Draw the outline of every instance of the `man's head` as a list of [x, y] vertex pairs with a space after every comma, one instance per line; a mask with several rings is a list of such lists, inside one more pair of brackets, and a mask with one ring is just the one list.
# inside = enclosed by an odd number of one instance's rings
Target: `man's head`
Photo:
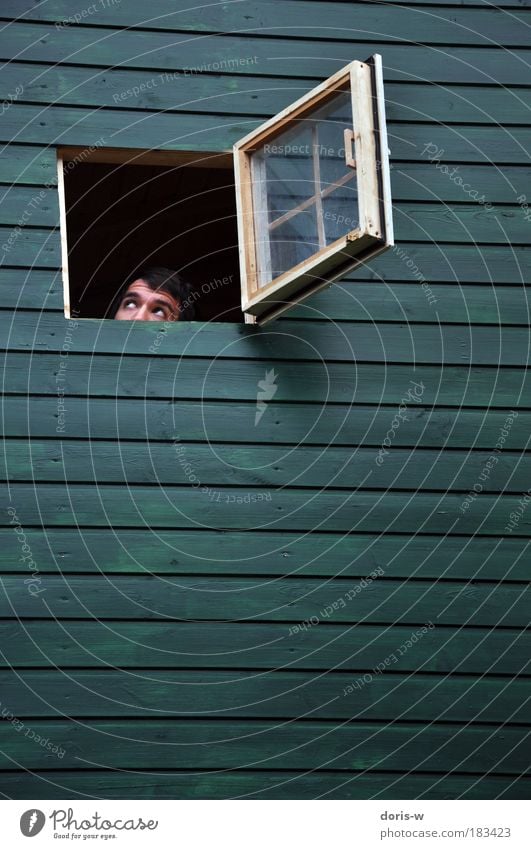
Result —
[[118, 293], [111, 307], [112, 318], [119, 320], [137, 320], [160, 321], [194, 320], [195, 315], [191, 285], [176, 272], [163, 267], [147, 267], [131, 276]]

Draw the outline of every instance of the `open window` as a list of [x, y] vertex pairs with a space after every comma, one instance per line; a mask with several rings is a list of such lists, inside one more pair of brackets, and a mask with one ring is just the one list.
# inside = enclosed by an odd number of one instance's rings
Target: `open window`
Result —
[[365, 62], [355, 61], [238, 142], [231, 152], [128, 150], [101, 147], [58, 149], [58, 185], [60, 198], [65, 314], [69, 318], [71, 309], [79, 318], [103, 318], [111, 316], [109, 309], [119, 288], [140, 266], [155, 265], [177, 270], [192, 287], [197, 320], [263, 324], [393, 244], [388, 155], [384, 108], [381, 58], [377, 55]]
[[354, 61], [276, 116], [245, 137], [234, 146], [243, 311], [249, 323], [264, 323], [393, 244], [388, 153], [384, 105], [381, 56], [375, 55], [365, 63]]
[[91, 147], [87, 148], [61, 148], [58, 152], [58, 181], [61, 209], [62, 257], [66, 317], [71, 312], [80, 318], [111, 318], [109, 310], [120, 287], [143, 266], [163, 266], [176, 271], [193, 286], [191, 296], [197, 321], [242, 322], [234, 183], [232, 157], [227, 153], [133, 150]]

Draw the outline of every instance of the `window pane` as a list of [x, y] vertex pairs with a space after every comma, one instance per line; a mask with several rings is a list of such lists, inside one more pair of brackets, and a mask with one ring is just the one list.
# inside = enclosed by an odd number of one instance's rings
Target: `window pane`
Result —
[[259, 287], [265, 285], [300, 262], [304, 261], [357, 226], [358, 210], [355, 170], [345, 164], [344, 129], [352, 130], [351, 92], [343, 92], [331, 99], [328, 103], [305, 118], [299, 120], [297, 126], [281, 134], [252, 155], [253, 200], [258, 244]]
[[315, 205], [311, 206], [288, 219], [270, 232], [271, 268], [271, 275], [269, 279], [273, 279], [288, 269], [305, 260], [319, 249], [319, 241]]

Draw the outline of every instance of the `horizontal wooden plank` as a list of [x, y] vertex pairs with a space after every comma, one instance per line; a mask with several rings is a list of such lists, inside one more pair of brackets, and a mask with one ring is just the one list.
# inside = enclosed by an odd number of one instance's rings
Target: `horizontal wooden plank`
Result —
[[299, 773], [292, 771], [277, 772], [264, 770], [250, 771], [191, 772], [121, 771], [104, 770], [84, 771], [48, 769], [44, 771], [0, 772], [0, 790], [11, 799], [65, 799], [101, 798], [106, 799], [230, 799], [240, 798], [275, 799], [366, 799], [376, 797], [380, 799], [529, 799], [531, 780], [512, 776], [445, 775], [424, 773], [419, 775], [381, 772], [338, 773], [322, 770]]
[[[127, 499], [116, 487], [48, 484], [41, 486], [37, 495], [22, 484], [12, 485], [28, 523], [70, 527], [74, 522], [88, 527], [99, 526], [136, 527], [140, 521], [150, 528], [189, 527], [255, 529], [379, 532], [385, 531], [410, 533], [418, 529], [425, 533], [500, 534], [516, 531], [519, 535], [527, 535], [531, 528], [531, 516], [527, 516], [518, 496], [493, 496], [483, 493], [474, 502], [474, 509], [466, 509], [463, 495], [351, 491], [284, 490], [200, 487], [144, 488], [137, 486], [129, 488]], [[510, 517], [517, 515], [516, 526], [507, 527]]]
[[[189, 70], [275, 76], [326, 78], [354, 59], [364, 59], [378, 51], [384, 55], [386, 79], [405, 81], [434, 81], [439, 83], [528, 84], [525, 49], [504, 50], [495, 46], [457, 46], [437, 48], [412, 44], [398, 44], [380, 39], [378, 33], [356, 39], [349, 36], [347, 41], [323, 40], [323, 24], [319, 21], [318, 41], [303, 38], [297, 41], [295, 51], [292, 39], [228, 34], [224, 36], [150, 31], [142, 33], [141, 46], [134, 30], [86, 27], [53, 27], [46, 23], [12, 23], [4, 29], [0, 43], [1, 58], [7, 60], [15, 58], [28, 62], [143, 68], [166, 71]], [[436, 19], [429, 32], [439, 31]], [[454, 44], [455, 28], [450, 43]], [[522, 26], [521, 36], [527, 38]]]
[[[529, 244], [529, 222], [525, 217], [521, 206], [494, 206], [490, 208], [482, 204], [464, 204], [448, 205], [440, 202], [416, 204], [393, 203], [393, 217], [397, 241], [420, 241], [427, 240], [434, 243], [445, 242], [465, 242], [496, 244]], [[406, 262], [409, 257], [405, 246]], [[402, 257], [399, 250], [397, 256]]]
[[429, 630], [415, 643], [414, 651], [396, 652], [412, 634], [411, 626], [383, 626], [359, 625], [352, 627], [330, 625], [326, 628], [308, 627], [286, 635], [285, 624], [271, 623], [140, 622], [114, 621], [112, 625], [92, 620], [60, 622], [39, 620], [5, 620], [0, 622], [2, 649], [0, 668], [49, 667], [99, 667], [112, 666], [125, 669], [146, 668], [247, 669], [299, 669], [356, 671], [365, 674], [389, 658], [388, 672], [489, 673], [504, 676], [528, 673], [531, 644], [531, 634], [527, 630], [438, 627]]
[[318, 721], [270, 724], [262, 721], [243, 721], [123, 720], [93, 720], [89, 727], [73, 722], [57, 720], [41, 721], [32, 720], [30, 727], [35, 734], [21, 734], [11, 723], [0, 723], [0, 767], [13, 769], [17, 766], [30, 770], [47, 767], [57, 769], [59, 757], [44, 745], [36, 745], [35, 736], [65, 750], [59, 762], [62, 768], [89, 769], [98, 768], [159, 768], [163, 757], [165, 769], [253, 768], [259, 769], [412, 770], [422, 771], [522, 774], [528, 767], [526, 740], [529, 732], [525, 728], [465, 727], [444, 724], [427, 726], [414, 723], [384, 727], [375, 723], [356, 723], [338, 726]]
[[0, 188], [0, 223], [5, 226], [13, 226], [21, 222], [32, 227], [55, 227], [59, 221], [59, 211], [58, 194], [56, 188], [40, 189], [29, 187], [15, 187]]
[[[527, 245], [529, 234], [529, 224], [520, 205], [493, 206], [489, 208], [483, 204], [460, 203], [453, 205], [440, 202], [435, 193], [430, 191], [430, 203], [406, 202], [394, 201], [394, 219], [397, 241], [465, 242], [496, 244], [504, 245], [509, 241], [515, 244]], [[24, 188], [0, 190], [0, 223], [4, 226], [20, 226], [19, 222], [32, 227], [56, 227], [59, 222], [57, 194], [55, 190]], [[463, 192], [461, 200], [469, 200], [469, 196]], [[328, 214], [335, 215], [331, 205]], [[9, 238], [7, 256], [11, 253]]]
[[427, 297], [425, 291], [417, 285], [393, 283], [382, 285], [375, 282], [349, 282], [343, 281], [309, 298], [304, 304], [291, 310], [286, 315], [287, 320], [317, 318], [322, 314], [335, 320], [386, 321], [433, 321], [436, 311], [438, 320], [442, 323], [449, 322], [472, 324], [530, 324], [531, 292], [524, 287], [480, 286], [460, 286], [451, 289], [448, 285], [428, 283], [431, 295]]
[[[256, 416], [256, 403], [181, 401], [175, 403], [153, 399], [147, 407], [143, 401], [124, 398], [114, 405], [113, 416], [109, 417], [109, 401], [92, 397], [89, 406], [84, 398], [68, 397], [68, 426], [58, 431], [57, 399], [52, 396], [7, 397], [3, 398], [3, 433], [10, 437], [54, 437], [63, 439], [173, 440], [247, 443]], [[375, 407], [327, 405], [324, 415], [321, 405], [286, 404], [276, 405], [274, 417], [264, 416], [260, 422], [260, 439], [262, 443], [320, 445], [357, 445], [381, 447], [397, 408], [381, 405]], [[494, 449], [509, 416], [510, 434], [504, 434], [503, 448], [516, 450], [528, 447], [531, 428], [531, 413], [527, 412], [463, 409], [459, 410], [429, 409], [420, 404], [409, 408], [408, 418], [395, 432], [393, 443], [395, 447], [415, 446], [420, 447]]]
[[175, 717], [255, 718], [332, 719], [382, 721], [525, 722], [528, 716], [529, 679], [501, 679], [494, 677], [447, 676], [443, 677], [419, 674], [405, 676], [391, 672], [353, 677], [352, 673], [264, 672], [165, 670], [137, 669], [133, 671], [116, 671], [70, 670], [66, 673], [49, 670], [0, 671], [3, 706], [20, 719], [31, 717], [143, 717], [150, 718]]
[[[96, 147], [151, 148], [163, 150], [188, 150], [217, 151], [230, 150], [233, 144], [261, 123], [257, 118], [237, 115], [217, 115], [194, 111], [182, 112], [178, 115], [161, 112], [143, 112], [81, 107], [31, 105], [14, 102], [3, 116], [1, 141], [8, 143], [91, 146]], [[502, 127], [474, 125], [447, 126], [427, 121], [423, 123], [389, 123], [388, 131], [392, 165], [404, 161], [429, 162], [439, 150], [440, 165], [455, 163], [523, 165], [529, 161], [529, 148], [531, 141], [531, 128], [517, 126], [506, 130]]]
[[[24, 524], [25, 539], [40, 572], [72, 574], [83, 572], [96, 574], [133, 573], [170, 574], [267, 575], [363, 577], [380, 567], [388, 577], [401, 578], [504, 580], [527, 580], [529, 539], [514, 537], [496, 538], [378, 534], [370, 535], [358, 533], [349, 535], [280, 533], [271, 531], [250, 533], [214, 531], [157, 531], [155, 546], [150, 535], [141, 530], [48, 528], [44, 531], [28, 528], [19, 507], [15, 505], [18, 517]], [[0, 530], [0, 542], [5, 556], [4, 569], [28, 576], [28, 561], [21, 558], [19, 537], [8, 527]]]
[[0, 160], [0, 183], [11, 184], [23, 184], [43, 186], [56, 180], [57, 176], [56, 157], [55, 149], [13, 144], [8, 144], [3, 148]]
[[[429, 6], [436, 7], [440, 1], [443, 6], [451, 6], [476, 7], [485, 5], [485, 0], [414, 0], [414, 5], [411, 0], [392, 0], [396, 4], [402, 5]], [[529, 8], [530, 4], [529, 0], [500, 0], [496, 3], [496, 7], [518, 10]], [[349, 0], [338, 0], [338, 2], [349, 2]], [[298, 2], [304, 2], [304, 0], [298, 0]], [[368, 1], [373, 3], [373, 0]]]
[[59, 270], [61, 266], [60, 237], [59, 229], [55, 230], [43, 230], [22, 228], [17, 232], [14, 227], [0, 227], [0, 247], [5, 257], [4, 265], [19, 266], [30, 268], [34, 267]]
[[[449, 278], [461, 283], [467, 282], [467, 278], [458, 274], [462, 264], [465, 274], [473, 281], [522, 282], [528, 275], [530, 249], [517, 245], [511, 248], [508, 243], [512, 233], [513, 222], [519, 222], [514, 234], [521, 238], [521, 224], [511, 210], [506, 214], [502, 206], [499, 220], [492, 209], [488, 226], [475, 223], [473, 232], [476, 237], [489, 235], [496, 226], [501, 233], [500, 225], [507, 228], [505, 242], [498, 245], [476, 244], [471, 249], [472, 230], [466, 230], [475, 211], [461, 205], [446, 209], [441, 203], [438, 207], [440, 215], [446, 217], [448, 229], [461, 243], [438, 245], [436, 217], [438, 213], [434, 207], [430, 226], [433, 231], [435, 245], [421, 243], [433, 241], [430, 233], [422, 229], [422, 205], [417, 208], [418, 225], [413, 221], [404, 225], [417, 240], [415, 244], [403, 243], [388, 251], [386, 255], [362, 266], [355, 276], [363, 278], [394, 280], [415, 280], [418, 285], [420, 277], [429, 282]], [[5, 255], [5, 265], [27, 268], [59, 270], [61, 265], [59, 229], [47, 230], [35, 228], [23, 228], [18, 232], [13, 227], [0, 227], [0, 243]], [[435, 248], [439, 253], [435, 266], [429, 264]], [[496, 267], [506, 260], [508, 266], [498, 275]], [[487, 265], [492, 256], [495, 265]], [[462, 217], [462, 225], [454, 212]], [[349, 279], [356, 279], [351, 273]]]
[[35, 307], [38, 303], [40, 310], [58, 310], [63, 311], [63, 284], [60, 271], [32, 270], [25, 270], [13, 268], [7, 269], [0, 269], [0, 301], [3, 307], [12, 306], [18, 309]]
[[436, 9], [419, 9], [372, 3], [344, 5], [338, 2], [313, 2], [304, 4], [290, 0], [282, 0], [282, 20], [278, 20], [278, 5], [272, 0], [249, 0], [244, 4], [214, 4], [203, 10], [201, 16], [184, 0], [174, 3], [164, 0], [157, 5], [156, 16], [139, 0], [128, 0], [127, 9], [115, 4], [87, 8], [85, 0], [53, 0], [41, 8], [29, 0], [3, 0], [2, 17], [21, 17], [26, 21], [88, 25], [171, 30], [190, 32], [243, 32], [247, 35], [283, 37], [293, 39], [322, 37], [346, 39], [353, 41], [365, 38], [376, 38], [381, 41], [409, 41], [414, 33], [415, 42], [528, 46], [525, 29], [531, 25], [530, 11], [522, 6], [511, 15], [490, 6], [471, 9], [438, 4]]
[[[273, 362], [196, 359], [179, 359], [165, 356], [123, 357], [118, 362], [115, 356], [69, 355], [67, 368], [61, 368], [58, 354], [11, 352], [0, 357], [0, 366], [5, 369], [4, 392], [12, 394], [57, 394], [58, 383], [66, 395], [150, 398], [249, 401], [257, 402], [258, 381], [263, 381]], [[282, 361], [275, 384], [278, 388], [265, 413], [273, 417], [278, 402], [300, 402], [382, 404], [398, 405], [413, 381], [418, 384], [424, 405], [452, 405], [512, 409], [519, 408], [529, 396], [531, 376], [527, 370], [447, 366], [443, 368], [430, 366], [330, 363], [325, 367], [314, 363]], [[68, 434], [67, 410], [59, 433]], [[146, 327], [134, 328], [135, 335], [145, 334]], [[60, 370], [65, 377], [57, 380]]]
[[478, 451], [439, 451], [391, 448], [386, 456], [376, 448], [311, 447], [302, 445], [295, 447], [266, 446], [259, 444], [241, 446], [219, 443], [215, 446], [193, 443], [122, 443], [99, 440], [88, 446], [84, 440], [32, 440], [9, 440], [4, 443], [0, 468], [0, 478], [9, 481], [107, 483], [180, 485], [199, 481], [208, 487], [229, 486], [252, 487], [269, 490], [279, 487], [327, 487], [354, 489], [397, 489], [468, 492], [480, 481], [483, 492], [520, 493], [527, 490], [531, 474], [531, 453]]
[[[469, 282], [485, 282], [497, 284], [512, 283], [522, 285], [529, 280], [528, 270], [531, 266], [531, 248], [490, 245], [447, 245], [414, 243], [398, 246], [397, 250], [389, 250], [369, 263], [364, 265], [362, 269], [354, 274], [348, 275], [349, 279], [365, 278], [375, 280], [418, 280], [419, 272], [426, 280], [436, 282], [448, 281], [459, 285]], [[401, 247], [409, 258], [397, 264], [397, 259], [404, 256], [397, 252]]]
[[[472, 164], [455, 166], [454, 178], [450, 179], [447, 172], [453, 172], [454, 167], [445, 166], [446, 174], [434, 164], [428, 163], [401, 163], [392, 170], [392, 192], [398, 219], [404, 240], [408, 237], [408, 230], [415, 224], [419, 227], [419, 220], [430, 233], [430, 218], [442, 201], [449, 204], [456, 202], [460, 205], [447, 210], [466, 226], [474, 208], [476, 213], [481, 212], [481, 205], [463, 206], [472, 197], [483, 198], [483, 204], [500, 202], [514, 205], [523, 190], [527, 174], [526, 169], [516, 166], [500, 168]], [[21, 221], [33, 227], [55, 227], [58, 220], [58, 202], [56, 189], [14, 185], [0, 189], [0, 225], [11, 226]], [[516, 218], [515, 227], [510, 227], [513, 240], [517, 241], [517, 226], [524, 218], [519, 207], [512, 208], [503, 206], [481, 217], [470, 226], [473, 230], [484, 221], [489, 222], [493, 216], [502, 220], [507, 228], [507, 219], [511, 214]], [[448, 229], [441, 229], [437, 234], [439, 241], [447, 241]], [[14, 183], [20, 178], [24, 181], [24, 173], [16, 171], [8, 182]], [[423, 201], [422, 207], [404, 205], [413, 201]], [[456, 178], [460, 178], [467, 191], [457, 184]], [[418, 213], [426, 211], [426, 222]], [[414, 237], [421, 239], [425, 236]]]
[[[18, 62], [3, 69], [5, 91], [23, 90], [17, 101], [76, 106], [102, 106], [128, 110], [137, 109], [177, 111], [190, 110], [212, 113], [260, 116], [265, 119], [276, 114], [322, 81], [322, 77], [306, 80], [262, 76], [185, 74], [177, 75], [169, 83], [162, 73], [154, 76], [152, 70], [70, 67]], [[527, 123], [531, 104], [531, 89], [503, 86], [458, 86], [389, 81], [386, 85], [386, 114], [389, 121], [403, 120], [428, 122], [500, 124], [504, 126]]]
[[[530, 588], [524, 585], [477, 582], [461, 583], [457, 582], [399, 581], [377, 577], [364, 587], [360, 581], [339, 579], [323, 583], [317, 579], [288, 579], [258, 582], [250, 579], [193, 577], [170, 578], [114, 576], [111, 582], [107, 577], [70, 576], [66, 579], [47, 575], [26, 585], [22, 577], [3, 576], [0, 598], [0, 616], [4, 618], [61, 618], [210, 620], [225, 621], [259, 620], [292, 622], [295, 626], [315, 616], [319, 621], [314, 627], [326, 627], [322, 622], [353, 622], [408, 624], [420, 627], [428, 624], [520, 627], [528, 625]], [[285, 624], [285, 634], [288, 638], [290, 625]]]
[[[36, 490], [31, 484], [12, 484], [10, 492], [26, 523], [37, 526], [137, 527], [141, 524], [148, 528], [195, 528], [254, 530], [297, 530], [354, 532], [448, 533], [501, 535], [514, 532], [528, 536], [531, 529], [531, 516], [525, 508], [527, 503], [516, 495], [498, 496], [482, 493], [475, 500], [470, 496], [468, 509], [463, 504], [466, 500], [464, 494], [452, 494], [385, 491], [373, 492], [299, 490], [250, 489], [186, 485], [173, 487], [145, 486], [128, 487], [127, 494], [117, 485], [43, 484]], [[517, 516], [516, 526], [507, 528], [511, 514]]]
[[[433, 321], [435, 307], [440, 323], [452, 322], [476, 324], [529, 325], [528, 312], [531, 308], [531, 292], [526, 286], [503, 286], [459, 285], [451, 289], [445, 284], [428, 283], [433, 297], [429, 301], [423, 290], [420, 298], [419, 284], [369, 281], [343, 281], [311, 297], [303, 304], [290, 310], [286, 317], [288, 320], [318, 318], [323, 314], [335, 320], [380, 321]], [[41, 311], [59, 311], [62, 316], [63, 298], [62, 283], [59, 272], [25, 271], [18, 269], [2, 269], [0, 273], [0, 302], [2, 307], [33, 308], [37, 305]]]
[[[185, 358], [214, 357], [222, 351], [225, 359], [307, 360], [355, 362], [440, 363], [447, 365], [502, 365], [525, 366], [529, 359], [530, 327], [506, 327], [470, 325], [438, 325], [385, 323], [378, 325], [366, 322], [332, 323], [319, 313], [320, 322], [284, 320], [279, 326], [278, 337], [271, 325], [261, 328], [235, 323], [211, 323], [179, 322], [162, 328], [159, 322], [141, 322], [142, 328], [127, 322], [92, 320], [67, 321], [62, 315], [29, 311], [14, 313], [0, 310], [0, 327], [1, 349], [12, 351], [36, 351], [57, 352], [57, 365], [72, 353], [121, 354], [153, 354], [158, 359], [169, 356]], [[284, 368], [278, 367], [279, 381]], [[60, 367], [67, 371], [66, 361]], [[424, 399], [419, 388], [418, 397]]]
[[[397, 263], [397, 250], [389, 250], [346, 277], [350, 281], [410, 281], [419, 284], [419, 273], [430, 282], [450, 282], [457, 285], [483, 283], [502, 285], [525, 285], [529, 280], [528, 269], [531, 265], [531, 249], [527, 247], [490, 245], [475, 246], [460, 244], [435, 245], [426, 243], [412, 243], [402, 247], [411, 261], [408, 266], [408, 260]], [[10, 266], [23, 266], [24, 271], [14, 268], [0, 270], [0, 276], [15, 275], [10, 286], [17, 286], [17, 282], [22, 280], [23, 286], [30, 285], [26, 281], [28, 270], [32, 265], [43, 266], [56, 264], [56, 270], [50, 271], [31, 269], [29, 281], [34, 273], [48, 274], [60, 293], [62, 289], [59, 267], [60, 260], [58, 235], [47, 234], [47, 240], [43, 248], [41, 234], [27, 229], [21, 233], [8, 256]], [[47, 292], [41, 289], [37, 297], [40, 307]], [[2, 241], [9, 237], [11, 230], [0, 231]], [[32, 306], [30, 294], [25, 306]], [[6, 296], [6, 306], [11, 302], [7, 299], [12, 296]], [[61, 308], [63, 302], [59, 298], [58, 304]]]
[[[443, 201], [448, 203], [457, 202], [461, 204], [476, 198], [482, 198], [484, 203], [514, 204], [522, 192], [527, 176], [527, 169], [517, 166], [493, 167], [466, 163], [456, 166], [437, 167], [436, 163], [425, 162], [405, 163], [395, 165], [391, 173], [392, 197], [398, 203], [417, 201], [436, 203]], [[57, 218], [56, 189], [37, 189], [33, 187], [13, 185], [0, 190], [2, 201], [1, 211], [3, 224], [10, 225], [19, 221], [24, 213], [32, 217], [26, 222], [32, 226], [55, 226]], [[13, 157], [11, 161], [15, 170], [10, 174], [4, 162], [4, 176], [7, 183], [26, 182], [26, 176], [31, 177], [31, 171], [24, 162], [19, 167], [18, 160]], [[497, 215], [509, 211], [499, 209]]]
[[[464, 284], [467, 278], [457, 277], [461, 263], [472, 281], [485, 279], [503, 283], [505, 278], [510, 278], [506, 282], [522, 283], [528, 275], [530, 250], [518, 244], [511, 248], [508, 242], [511, 236], [512, 222], [516, 221], [511, 212], [507, 218], [502, 210], [500, 219], [491, 219], [488, 229], [476, 225], [474, 232], [476, 236], [489, 232], [495, 227], [508, 227], [505, 242], [497, 245], [477, 244], [471, 249], [471, 232], [467, 233], [467, 222], [474, 211], [466, 208], [463, 214], [464, 226], [460, 225], [453, 213], [461, 214], [461, 206], [445, 210], [445, 206], [439, 205], [440, 215], [446, 216], [449, 227], [462, 243], [437, 245], [438, 238], [433, 239], [435, 244], [426, 244], [432, 241], [430, 234], [422, 231], [422, 225], [409, 224], [409, 231], [418, 240], [415, 244], [403, 243], [375, 260], [363, 265], [356, 277], [401, 281], [410, 280], [419, 283], [419, 277], [428, 282], [448, 278]], [[49, 230], [34, 228], [23, 228], [18, 232], [12, 227], [0, 227], [0, 244], [6, 257], [4, 265], [41, 270], [49, 269], [54, 274], [60, 270], [61, 262], [59, 229]], [[507, 268], [498, 276], [495, 266], [486, 266], [492, 256], [495, 264], [507, 261]], [[435, 248], [440, 253], [435, 267], [428, 264]], [[422, 206], [418, 207], [418, 220], [422, 221]], [[431, 227], [436, 228], [436, 213], [435, 209]], [[514, 233], [521, 233], [521, 223]], [[351, 273], [349, 279], [356, 279]], [[422, 297], [427, 297], [423, 290]]]

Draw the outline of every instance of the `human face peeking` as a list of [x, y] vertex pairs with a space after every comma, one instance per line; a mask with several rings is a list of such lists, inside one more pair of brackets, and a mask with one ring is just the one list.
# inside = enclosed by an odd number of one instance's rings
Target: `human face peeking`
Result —
[[179, 303], [170, 293], [163, 290], [154, 291], [149, 285], [139, 278], [129, 286], [121, 301], [114, 318], [118, 320], [169, 321], [177, 321], [179, 317]]

